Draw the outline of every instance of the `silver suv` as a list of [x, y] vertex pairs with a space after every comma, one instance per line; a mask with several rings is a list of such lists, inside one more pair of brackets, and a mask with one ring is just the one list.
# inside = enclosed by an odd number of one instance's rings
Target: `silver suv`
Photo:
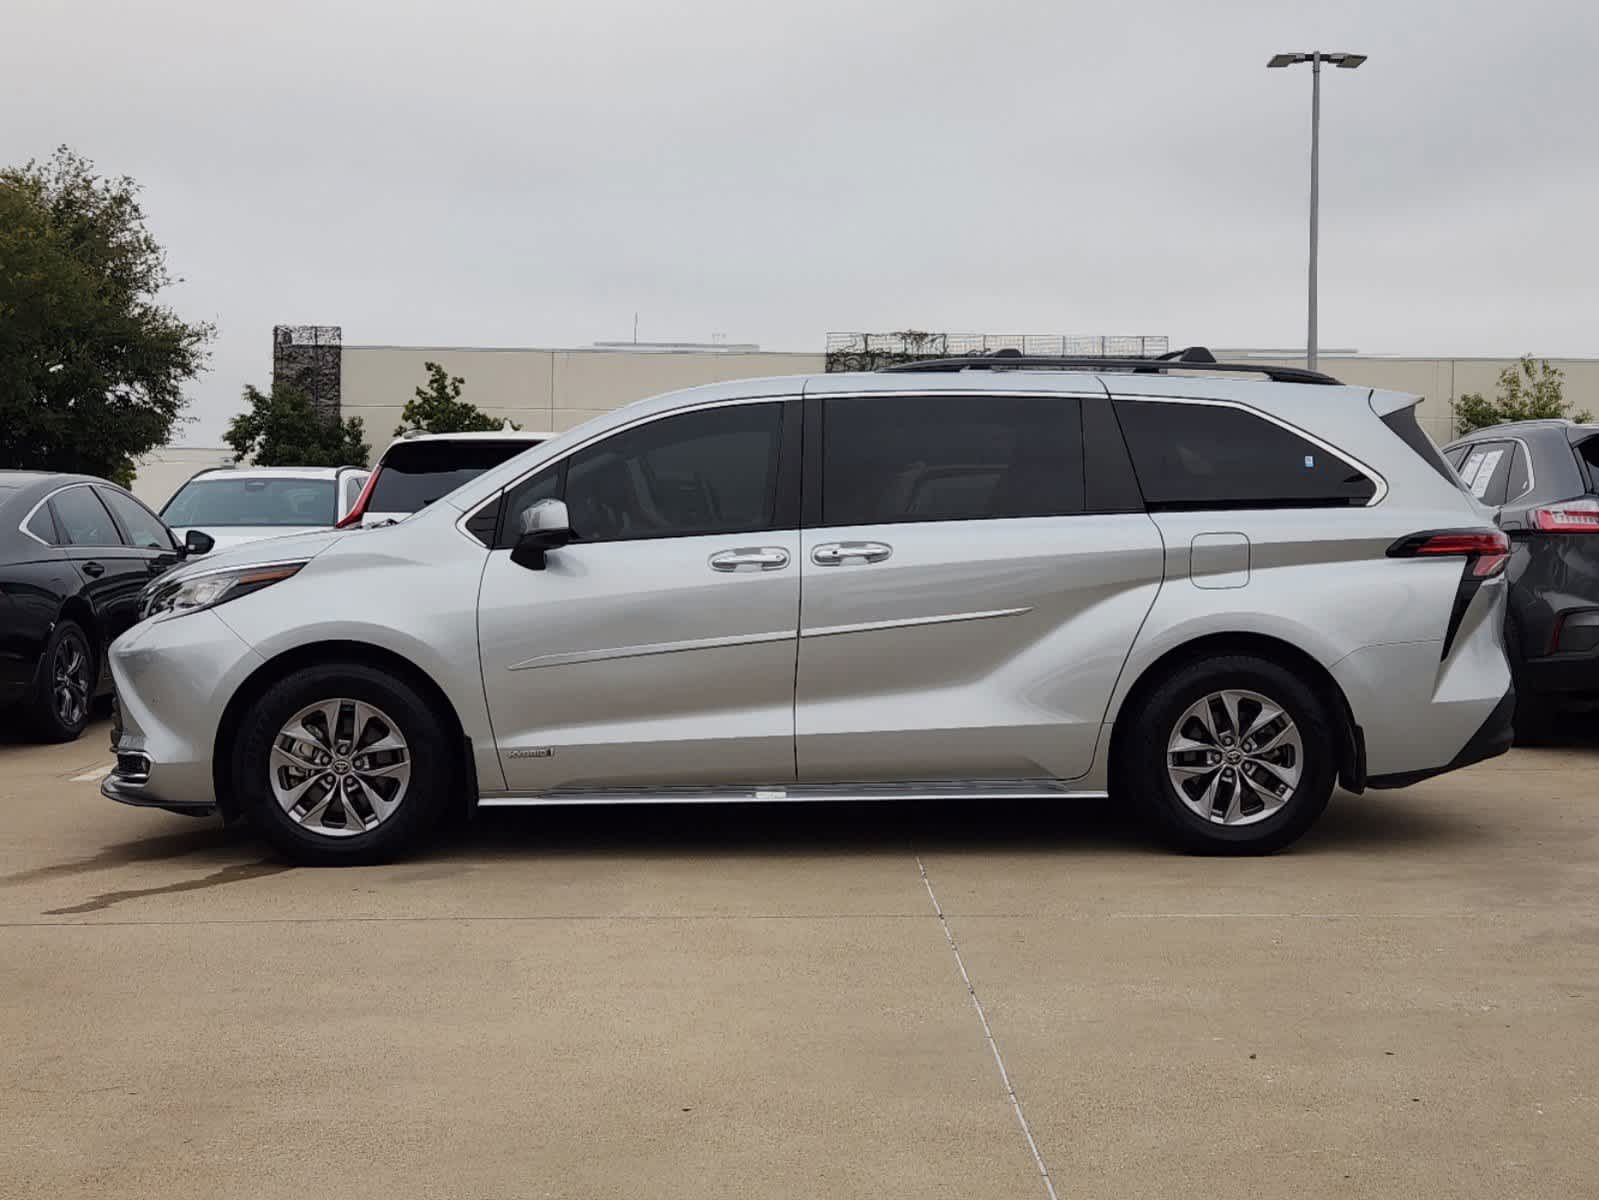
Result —
[[874, 373], [739, 381], [659, 396], [604, 415], [493, 468], [397, 525], [262, 542], [173, 571], [151, 587], [144, 617], [110, 651], [120, 705], [107, 796], [129, 803], [248, 817], [287, 856], [306, 863], [366, 862], [418, 846], [447, 812], [476, 806], [726, 800], [1124, 797], [1173, 843], [1200, 851], [1263, 852], [1286, 846], [1315, 822], [1334, 788], [1397, 787], [1506, 750], [1513, 699], [1501, 639], [1506, 541], [1415, 424], [1414, 397], [1350, 386], [1306, 372], [1189, 362], [960, 359]]

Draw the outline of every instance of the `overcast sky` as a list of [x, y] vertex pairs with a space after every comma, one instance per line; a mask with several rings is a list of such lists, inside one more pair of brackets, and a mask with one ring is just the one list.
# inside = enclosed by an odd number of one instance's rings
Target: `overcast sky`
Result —
[[188, 442], [215, 444], [245, 382], [267, 383], [273, 323], [340, 323], [347, 343], [572, 346], [631, 336], [635, 309], [641, 340], [748, 340], [773, 349], [819, 350], [829, 329], [1168, 335], [1174, 344], [1303, 345], [1310, 71], [1265, 69], [1275, 50], [1347, 49], [1371, 55], [1363, 68], [1323, 72], [1321, 344], [1383, 353], [1599, 355], [1599, 6], [1588, 0], [1314, 2], [811, 0], [806, 3], [498, 0], [273, 0], [6, 0], [0, 39], [0, 162], [19, 163], [64, 143], [142, 184], [149, 221], [185, 282], [168, 295], [180, 313], [219, 324], [210, 371], [194, 383]]

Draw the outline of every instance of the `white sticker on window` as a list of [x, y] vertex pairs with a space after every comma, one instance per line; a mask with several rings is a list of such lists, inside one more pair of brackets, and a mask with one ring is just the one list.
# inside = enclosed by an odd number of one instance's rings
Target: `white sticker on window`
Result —
[[1471, 493], [1478, 499], [1484, 499], [1490, 483], [1495, 473], [1496, 468], [1504, 453], [1503, 449], [1494, 449], [1483, 453], [1481, 462], [1470, 484]]
[[1459, 474], [1463, 483], [1471, 487], [1484, 459], [1484, 452], [1480, 450], [1472, 450], [1459, 470]]

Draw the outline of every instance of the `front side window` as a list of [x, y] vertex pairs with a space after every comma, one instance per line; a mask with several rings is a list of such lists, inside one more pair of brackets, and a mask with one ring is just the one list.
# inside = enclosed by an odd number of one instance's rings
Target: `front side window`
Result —
[[163, 508], [163, 518], [173, 528], [248, 527], [321, 527], [335, 524], [335, 483], [331, 480], [285, 478], [213, 477], [189, 481]]
[[[573, 532], [580, 541], [595, 542], [753, 532], [772, 526], [782, 425], [781, 402], [724, 406], [668, 417], [618, 433], [571, 456], [565, 463], [564, 495]], [[539, 497], [518, 490], [507, 511], [517, 512]]]
[[95, 492], [109, 507], [128, 535], [128, 540], [136, 547], [168, 551], [174, 549], [174, 543], [167, 530], [157, 518], [136, 501], [121, 493], [103, 488], [96, 488]]
[[1147, 506], [1156, 510], [1345, 506], [1366, 504], [1376, 494], [1377, 484], [1348, 461], [1286, 428], [1244, 410], [1226, 405], [1117, 399], [1115, 407]]
[[87, 485], [68, 488], [55, 494], [49, 502], [54, 512], [56, 522], [70, 545], [86, 547], [114, 547], [122, 544], [122, 540], [108, 511]]
[[1082, 431], [1078, 400], [1067, 396], [937, 395], [838, 397], [824, 401], [822, 519], [827, 526], [1041, 517], [1083, 512]]

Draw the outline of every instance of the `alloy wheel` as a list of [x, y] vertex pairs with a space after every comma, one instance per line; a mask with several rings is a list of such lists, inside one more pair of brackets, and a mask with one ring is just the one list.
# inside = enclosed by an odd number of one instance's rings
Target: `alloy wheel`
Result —
[[52, 702], [55, 715], [61, 724], [68, 729], [77, 728], [86, 718], [90, 700], [90, 658], [86, 643], [75, 632], [68, 632], [57, 645], [52, 660]]
[[1260, 693], [1246, 690], [1224, 690], [1208, 694], [1188, 707], [1174, 724], [1167, 746], [1167, 771], [1177, 795], [1190, 811], [1208, 822], [1232, 826], [1253, 824], [1274, 815], [1292, 798], [1302, 776], [1304, 751], [1299, 729], [1283, 707]]
[[412, 760], [409, 745], [396, 723], [378, 707], [347, 697], [319, 701], [294, 713], [274, 737], [269, 756], [269, 782], [275, 798], [290, 820], [311, 832], [328, 837], [349, 837], [370, 831], [392, 816], [403, 801], [411, 776]]

